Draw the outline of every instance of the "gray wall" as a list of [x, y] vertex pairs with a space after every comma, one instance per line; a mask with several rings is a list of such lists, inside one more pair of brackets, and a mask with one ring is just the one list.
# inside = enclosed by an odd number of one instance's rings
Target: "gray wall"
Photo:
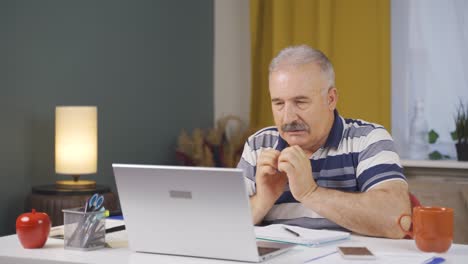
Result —
[[201, 1], [181, 0], [151, 1], [123, 1], [109, 0], [91, 1], [33, 0], [27, 1], [8, 0], [0, 2], [0, 220], [0, 235], [14, 233], [15, 218], [23, 212], [25, 201], [32, 186], [50, 184], [65, 177], [54, 174], [54, 110], [56, 105], [98, 105], [99, 152], [98, 173], [90, 178], [115, 188], [111, 164], [117, 162], [161, 164], [174, 164], [174, 150], [177, 136], [182, 128], [211, 127], [213, 118], [213, 4], [211, 0]]

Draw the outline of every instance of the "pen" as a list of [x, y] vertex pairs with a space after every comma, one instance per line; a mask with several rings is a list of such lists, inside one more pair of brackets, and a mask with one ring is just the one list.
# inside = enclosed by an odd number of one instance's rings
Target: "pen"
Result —
[[441, 257], [433, 257], [430, 259], [425, 261], [424, 264], [437, 264], [445, 262], [445, 259]]
[[106, 229], [105, 232], [106, 234], [109, 233], [115, 232], [123, 230], [125, 230], [125, 225], [118, 225], [120, 226], [116, 226], [111, 228]]
[[285, 230], [290, 233], [298, 237], [300, 237], [300, 234], [284, 226], [283, 225], [284, 230]]

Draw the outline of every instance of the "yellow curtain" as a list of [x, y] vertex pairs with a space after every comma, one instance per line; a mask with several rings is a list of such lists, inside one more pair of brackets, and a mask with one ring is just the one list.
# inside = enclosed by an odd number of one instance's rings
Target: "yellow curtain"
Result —
[[274, 124], [271, 111], [271, 106], [268, 88], [268, 66], [272, 58], [282, 49], [291, 45], [307, 44], [324, 52], [333, 63], [336, 75], [336, 84], [339, 96], [338, 109], [341, 115], [351, 118], [357, 118], [382, 124], [390, 131], [390, 95], [390, 0], [251, 0], [250, 4], [252, 59], [252, 85], [251, 126], [258, 128]]

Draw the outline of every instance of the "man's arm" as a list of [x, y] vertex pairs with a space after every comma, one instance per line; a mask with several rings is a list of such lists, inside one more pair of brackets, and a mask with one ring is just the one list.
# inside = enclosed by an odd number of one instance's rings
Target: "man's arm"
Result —
[[263, 150], [259, 156], [257, 163], [257, 167], [255, 179], [256, 185], [256, 193], [250, 199], [252, 216], [254, 224], [257, 224], [261, 222], [265, 216], [273, 206], [275, 202], [283, 192], [287, 182], [287, 176], [277, 170], [277, 160], [280, 153], [279, 151], [271, 149]]
[[250, 197], [250, 202], [252, 217], [254, 225], [259, 224], [264, 218], [269, 211], [273, 206], [275, 201], [269, 201], [264, 199], [260, 199], [262, 198], [256, 194]]
[[404, 236], [397, 223], [398, 217], [402, 214], [410, 214], [410, 204], [407, 183], [401, 180], [390, 180], [376, 185], [368, 191], [360, 193], [350, 193], [318, 187], [312, 176], [310, 162], [300, 147], [296, 146], [292, 146], [284, 150], [278, 159], [279, 163], [278, 167], [280, 171], [286, 172], [289, 182], [289, 186], [294, 197], [306, 207], [325, 217], [339, 225], [358, 233], [373, 236], [382, 236], [392, 238], [400, 238]]
[[393, 180], [379, 184], [367, 192], [359, 193], [348, 193], [319, 187], [315, 192], [305, 195], [301, 202], [305, 206], [313, 210], [322, 216], [327, 218], [339, 225], [358, 233], [366, 235], [393, 238], [401, 238], [405, 235], [398, 226], [397, 221], [401, 214], [410, 214], [410, 204], [407, 183], [399, 180]]

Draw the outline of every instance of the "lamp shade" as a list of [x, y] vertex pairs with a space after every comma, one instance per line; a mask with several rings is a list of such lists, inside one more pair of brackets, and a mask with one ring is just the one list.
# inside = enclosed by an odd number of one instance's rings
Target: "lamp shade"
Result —
[[93, 106], [57, 106], [55, 110], [55, 172], [61, 174], [91, 174], [97, 172], [97, 107]]

